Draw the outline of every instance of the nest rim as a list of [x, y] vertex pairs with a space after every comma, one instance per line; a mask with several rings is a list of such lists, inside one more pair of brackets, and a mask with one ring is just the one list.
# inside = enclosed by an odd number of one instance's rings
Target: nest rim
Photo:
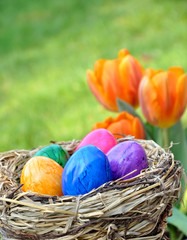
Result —
[[[181, 186], [180, 182], [183, 172], [180, 162], [174, 160], [174, 156], [169, 149], [165, 150], [152, 140], [132, 139], [142, 145], [146, 149], [146, 146], [153, 149], [145, 151], [157, 159], [159, 166], [153, 165], [135, 177], [124, 180], [120, 179], [106, 183], [86, 194], [78, 196], [64, 196], [60, 197], [54, 196], [40, 196], [30, 192], [22, 192], [20, 185], [7, 188], [9, 191], [3, 191], [3, 194], [0, 194], [0, 212], [4, 219], [0, 221], [0, 230], [4, 236], [12, 237], [16, 234], [17, 239], [94, 239], [113, 239], [112, 237], [116, 236], [120, 239], [161, 239], [167, 224], [166, 218], [171, 215], [172, 203], [179, 200], [181, 193]], [[43, 213], [53, 212], [54, 216], [62, 215], [69, 216], [70, 222], [67, 222], [59, 234], [52, 232], [42, 229], [45, 233], [30, 231], [32, 229], [21, 231], [14, 222], [14, 227], [10, 226], [10, 221], [12, 221], [11, 214], [15, 215], [15, 212], [10, 207], [15, 208], [15, 205], [19, 210], [19, 214], [24, 208], [30, 211], [30, 208], [37, 209]], [[137, 223], [137, 217], [142, 218], [146, 223], [146, 218], [150, 217], [148, 213], [144, 215], [132, 213], [135, 212], [142, 211], [141, 204], [145, 205], [146, 200], [151, 202], [150, 198], [156, 199], [153, 195], [154, 190], [160, 199], [159, 204], [165, 205], [160, 213], [156, 213], [152, 210], [157, 216], [155, 226], [147, 230], [146, 234], [139, 232], [133, 224]], [[11, 159], [12, 154], [17, 154], [18, 160], [20, 156], [22, 162], [27, 161], [37, 151], [45, 146], [41, 146], [32, 150], [16, 150], [5, 152], [0, 154], [0, 162], [2, 167], [2, 159]], [[80, 141], [72, 140], [73, 141], [51, 142], [63, 146], [71, 155]], [[79, 206], [86, 204], [94, 198], [99, 206], [103, 205], [105, 209], [96, 209], [95, 211], [90, 207], [90, 212], [84, 213], [84, 209]], [[90, 228], [93, 225], [98, 226], [94, 228], [102, 228], [105, 230], [100, 230], [96, 233], [94, 232], [92, 238], [89, 238]], [[63, 210], [62, 205], [69, 203], [73, 203], [73, 211]], [[129, 217], [131, 215], [131, 221], [130, 223], [132, 231], [127, 227], [122, 231], [121, 223], [128, 223]], [[165, 204], [166, 199], [164, 197], [166, 187], [172, 195], [171, 199]], [[171, 179], [174, 179], [176, 187], [169, 190], [164, 182], [171, 185]], [[169, 164], [163, 161], [158, 159], [159, 153], [163, 158], [162, 154], [167, 156]], [[147, 195], [147, 198], [138, 202], [137, 196], [142, 197], [143, 194]], [[118, 140], [118, 142], [131, 140], [131, 138], [128, 137]], [[123, 204], [130, 207], [129, 212], [125, 212]], [[51, 209], [52, 204], [57, 206], [61, 204], [61, 208]], [[134, 208], [130, 205], [136, 204], [129, 199], [133, 199], [137, 204]], [[117, 207], [117, 214], [111, 209]], [[100, 231], [100, 238], [94, 238]], [[111, 193], [114, 203], [109, 200]], [[39, 202], [39, 206], [30, 203], [34, 203]], [[120, 194], [123, 195], [119, 201], [118, 200]], [[6, 173], [10, 175], [8, 167]], [[15, 174], [13, 171], [12, 178], [14, 179]], [[134, 190], [130, 193], [126, 193], [132, 189]], [[159, 194], [156, 190], [161, 189]], [[0, 179], [4, 176], [2, 172]], [[119, 209], [124, 209], [121, 213]], [[140, 230], [144, 228], [140, 225]], [[12, 181], [9, 182], [11, 187]], [[87, 214], [87, 218], [83, 215]], [[1, 190], [4, 188], [1, 185]], [[154, 233], [155, 238], [152, 237]], [[132, 214], [129, 215], [131, 210]], [[150, 222], [147, 226], [151, 225]], [[137, 224], [141, 225], [141, 222]]]

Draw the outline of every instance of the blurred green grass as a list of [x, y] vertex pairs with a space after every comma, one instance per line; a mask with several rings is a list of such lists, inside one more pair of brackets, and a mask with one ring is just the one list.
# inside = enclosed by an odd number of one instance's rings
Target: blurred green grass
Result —
[[[186, 42], [187, 38], [186, 31], [187, 20], [185, 0], [156, 0], [129, 0], [125, 1], [121, 0], [116, 1], [110, 0], [96, 0], [92, 1], [76, 0], [63, 1], [59, 0], [48, 0], [44, 1], [38, 0], [29, 1], [21, 0], [0, 0], [0, 84], [0, 131], [1, 135], [0, 152], [18, 148], [29, 149], [42, 145], [48, 144], [50, 140], [58, 141], [65, 140], [80, 139], [91, 130], [92, 125], [98, 121], [102, 121], [108, 116], [115, 116], [116, 114], [105, 110], [97, 101], [89, 90], [86, 79], [86, 70], [93, 67], [95, 60], [102, 58], [116, 58], [118, 50], [126, 48], [146, 67], [150, 67], [166, 69], [171, 66], [178, 65], [183, 67], [187, 72], [186, 51]], [[183, 122], [187, 124], [187, 113], [183, 117]]]

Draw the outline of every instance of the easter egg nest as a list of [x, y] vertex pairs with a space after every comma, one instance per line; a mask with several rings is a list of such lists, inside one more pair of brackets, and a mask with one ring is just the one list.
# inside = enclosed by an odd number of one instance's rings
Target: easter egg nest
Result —
[[[19, 182], [22, 169], [24, 165], [41, 147], [31, 150], [16, 150], [0, 153], [0, 231], [3, 239], [46, 239], [69, 240], [73, 239], [82, 240], [128, 239], [129, 240], [153, 240], [162, 239], [167, 225], [167, 217], [171, 215], [173, 203], [178, 201], [181, 196], [181, 179], [184, 172], [180, 162], [175, 160], [170, 148], [166, 149], [161, 148], [158, 144], [151, 140], [134, 140], [142, 145], [146, 152], [148, 160], [149, 167], [133, 178], [126, 180], [117, 180], [106, 183], [99, 187], [84, 195], [76, 196], [63, 196], [61, 197], [44, 195], [40, 196], [30, 192], [23, 192]], [[73, 140], [74, 141], [60, 142], [55, 143], [64, 147], [71, 156], [80, 141]], [[118, 141], [125, 141], [129, 138], [123, 138]]]

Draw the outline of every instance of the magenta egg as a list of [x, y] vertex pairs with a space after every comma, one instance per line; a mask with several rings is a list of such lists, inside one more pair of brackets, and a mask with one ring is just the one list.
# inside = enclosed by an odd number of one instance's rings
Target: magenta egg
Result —
[[134, 141], [126, 141], [119, 143], [110, 150], [107, 154], [108, 159], [112, 170], [113, 178], [115, 180], [124, 176], [130, 173], [135, 170], [137, 170], [135, 172], [124, 178], [122, 179], [128, 179], [133, 177], [137, 175], [141, 172], [141, 170], [148, 168], [148, 162], [145, 150], [144, 149], [141, 145]]
[[76, 149], [77, 150], [81, 147], [88, 145], [93, 145], [97, 147], [105, 153], [105, 154], [112, 148], [117, 144], [117, 142], [115, 138], [110, 131], [100, 128], [102, 129], [97, 129], [90, 132], [85, 136], [79, 144]]

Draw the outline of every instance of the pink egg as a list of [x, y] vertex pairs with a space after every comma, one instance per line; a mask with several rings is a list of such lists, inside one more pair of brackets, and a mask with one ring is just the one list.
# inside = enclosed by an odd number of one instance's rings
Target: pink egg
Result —
[[115, 138], [110, 131], [100, 128], [102, 129], [97, 129], [90, 132], [85, 136], [79, 144], [76, 149], [77, 150], [81, 147], [88, 145], [93, 145], [99, 148], [106, 154], [109, 150], [117, 144], [117, 142]]

